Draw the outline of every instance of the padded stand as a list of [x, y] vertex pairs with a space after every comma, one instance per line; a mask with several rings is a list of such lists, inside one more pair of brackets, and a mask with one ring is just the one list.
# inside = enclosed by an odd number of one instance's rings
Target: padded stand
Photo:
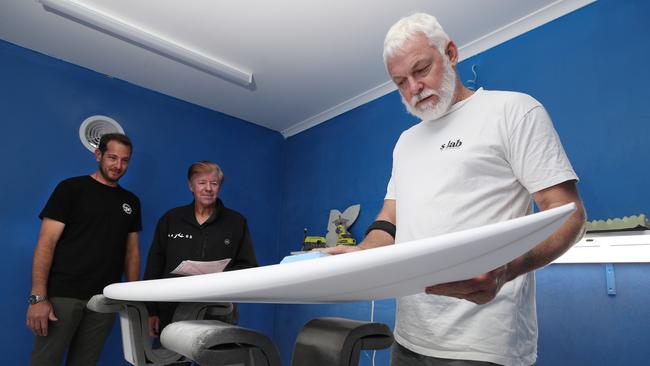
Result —
[[360, 350], [374, 350], [387, 348], [392, 345], [393, 341], [392, 333], [386, 324], [372, 323], [340, 318], [317, 318], [308, 322], [299, 333], [293, 353], [292, 366], [358, 366]]
[[[193, 360], [204, 366], [242, 365], [247, 366], [280, 366], [281, 362], [277, 350], [269, 338], [262, 333], [214, 320], [183, 320], [186, 319], [199, 319], [207, 315], [226, 315], [232, 311], [232, 303], [180, 303], [174, 315], [174, 322], [165, 327], [161, 334], [161, 342], [164, 348], [152, 349], [148, 330], [148, 312], [144, 303], [109, 299], [102, 295], [97, 295], [89, 300], [87, 307], [91, 310], [104, 313], [119, 313], [125, 359], [133, 365], [142, 366], [165, 365]], [[297, 338], [291, 366], [357, 366], [361, 350], [372, 350], [388, 348], [393, 342], [392, 332], [385, 324], [364, 322], [340, 318], [320, 318], [309, 321], [304, 327]]]
[[195, 320], [193, 321], [181, 321], [172, 323], [163, 329], [161, 336], [161, 342], [164, 347], [179, 353], [203, 366], [222, 366], [234, 364], [248, 366], [281, 366], [281, 361], [279, 355], [274, 345], [269, 338], [259, 332], [214, 320]]
[[[103, 295], [95, 295], [89, 300], [87, 307], [91, 310], [103, 313], [119, 313], [122, 333], [122, 340], [125, 359], [130, 363], [137, 366], [162, 365], [185, 361], [189, 361], [179, 353], [163, 348], [152, 349], [148, 329], [148, 312], [144, 302], [126, 301], [109, 299]], [[226, 315], [233, 311], [232, 303], [182, 303], [177, 307], [173, 320], [202, 319], [206, 314], [213, 315]]]

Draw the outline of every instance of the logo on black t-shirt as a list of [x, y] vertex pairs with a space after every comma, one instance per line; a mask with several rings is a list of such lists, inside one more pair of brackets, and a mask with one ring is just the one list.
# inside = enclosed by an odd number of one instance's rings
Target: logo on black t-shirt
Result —
[[132, 213], [132, 209], [131, 206], [126, 203], [123, 203], [122, 207], [125, 213], [129, 215]]
[[451, 141], [451, 140], [446, 143], [441, 145], [440, 150], [446, 150], [454, 148], [458, 148], [462, 145], [462, 141], [459, 139], [455, 140], [457, 141]]

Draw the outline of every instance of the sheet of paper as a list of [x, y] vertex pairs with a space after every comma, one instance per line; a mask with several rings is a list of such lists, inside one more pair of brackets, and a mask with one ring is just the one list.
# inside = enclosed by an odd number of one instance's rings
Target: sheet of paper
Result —
[[183, 275], [198, 275], [205, 274], [222, 272], [230, 261], [230, 257], [225, 259], [216, 261], [196, 261], [186, 260], [181, 262], [170, 274]]

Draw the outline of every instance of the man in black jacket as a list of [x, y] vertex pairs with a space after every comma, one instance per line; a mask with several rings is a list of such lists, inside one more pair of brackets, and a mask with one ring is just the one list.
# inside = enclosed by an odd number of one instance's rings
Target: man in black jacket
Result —
[[[175, 277], [171, 272], [184, 260], [205, 261], [212, 261], [231, 258], [225, 271], [256, 267], [257, 263], [246, 219], [241, 214], [224, 206], [218, 195], [221, 186], [224, 180], [224, 174], [217, 164], [207, 161], [193, 163], [188, 170], [188, 185], [195, 199], [191, 204], [174, 208], [165, 213], [159, 220], [149, 253], [144, 278], [144, 280]], [[149, 303], [148, 308], [150, 313], [149, 328], [151, 336], [157, 336], [164, 326], [171, 322], [177, 303]], [[235, 323], [237, 319], [236, 309], [233, 316], [226, 320]]]

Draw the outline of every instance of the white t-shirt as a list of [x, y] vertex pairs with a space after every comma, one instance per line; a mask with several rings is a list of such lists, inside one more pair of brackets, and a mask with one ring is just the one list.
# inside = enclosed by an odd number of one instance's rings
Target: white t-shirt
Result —
[[[392, 176], [388, 186], [386, 199], [396, 199], [397, 229], [395, 243], [399, 243], [499, 222], [529, 214], [532, 208], [532, 193], [566, 181], [577, 179], [548, 115], [540, 103], [528, 95], [511, 92], [479, 90], [469, 98], [454, 105], [446, 115], [434, 121], [424, 121], [403, 132], [394, 149]], [[395, 340], [406, 348], [424, 355], [445, 358], [485, 361], [506, 365], [531, 365], [536, 361], [537, 337], [537, 324], [535, 304], [534, 274], [531, 272], [505, 284], [495, 299], [486, 305], [476, 305], [470, 302], [449, 297], [420, 294], [398, 298]]]

